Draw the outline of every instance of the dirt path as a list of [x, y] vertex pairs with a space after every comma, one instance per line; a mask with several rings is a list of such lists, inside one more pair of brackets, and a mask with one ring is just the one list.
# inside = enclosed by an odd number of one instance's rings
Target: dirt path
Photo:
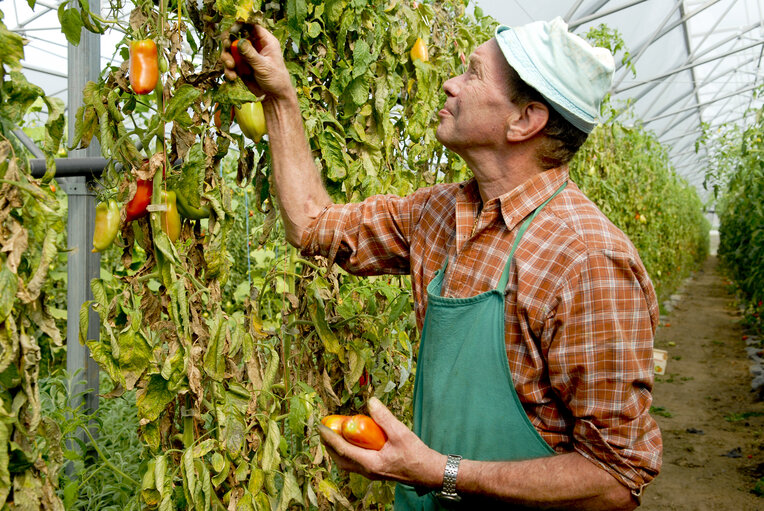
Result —
[[764, 476], [764, 402], [756, 402], [750, 388], [749, 362], [733, 301], [716, 269], [717, 260], [712, 256], [682, 291], [682, 299], [677, 307], [665, 320], [666, 325], [659, 328], [655, 346], [669, 352], [666, 374], [657, 377], [654, 396], [654, 414], [663, 432], [664, 444], [663, 468], [661, 474], [645, 491], [641, 510], [656, 511], [680, 510], [685, 511], [764, 511], [764, 497], [758, 497], [752, 491], [757, 481]]

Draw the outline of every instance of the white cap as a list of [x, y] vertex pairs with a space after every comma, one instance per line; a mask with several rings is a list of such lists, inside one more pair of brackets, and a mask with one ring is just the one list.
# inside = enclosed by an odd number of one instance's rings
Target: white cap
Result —
[[510, 65], [526, 83], [538, 91], [563, 117], [580, 130], [590, 133], [596, 125], [601, 103], [611, 87], [615, 67], [613, 57], [608, 49], [592, 46], [582, 38], [568, 31], [567, 23], [558, 17], [549, 22], [539, 21], [518, 27], [498, 26], [494, 35], [504, 55]]

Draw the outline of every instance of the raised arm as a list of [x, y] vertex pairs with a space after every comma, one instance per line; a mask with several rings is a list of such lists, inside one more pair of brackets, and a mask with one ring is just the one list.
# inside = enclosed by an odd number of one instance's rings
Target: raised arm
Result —
[[[297, 96], [284, 62], [279, 41], [263, 27], [257, 25], [249, 40], [242, 40], [237, 47], [245, 62], [253, 68], [253, 77], [242, 78], [253, 93], [265, 97], [262, 101], [268, 131], [269, 143], [272, 156], [272, 167], [275, 189], [285, 226], [287, 241], [300, 249], [303, 232], [325, 207], [332, 202], [322, 183], [320, 175], [314, 163], [305, 134]], [[226, 43], [221, 59], [225, 65], [226, 79], [234, 80], [237, 76], [234, 60]]]

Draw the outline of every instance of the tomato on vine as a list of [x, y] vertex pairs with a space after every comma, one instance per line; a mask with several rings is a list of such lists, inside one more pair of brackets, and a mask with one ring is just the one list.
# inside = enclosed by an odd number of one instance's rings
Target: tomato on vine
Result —
[[267, 128], [263, 108], [260, 101], [245, 103], [235, 109], [235, 118], [243, 133], [249, 138], [255, 142], [259, 142], [262, 136], [267, 133]]
[[140, 218], [144, 216], [148, 213], [147, 208], [151, 202], [153, 191], [153, 181], [151, 180], [137, 179], [137, 188], [135, 194], [125, 207], [126, 217], [126, 223]]
[[162, 190], [160, 194], [160, 204], [165, 206], [166, 210], [161, 212], [161, 225], [163, 230], [170, 240], [174, 242], [179, 238], [181, 227], [181, 220], [177, 206], [175, 192], [170, 190], [166, 191]]
[[118, 233], [120, 228], [120, 212], [118, 204], [112, 199], [99, 203], [96, 207], [96, 213], [92, 252], [100, 252], [105, 250], [112, 244]]
[[156, 87], [159, 76], [159, 67], [157, 47], [154, 41], [150, 39], [131, 41], [130, 48], [130, 67], [129, 72], [130, 84], [133, 90], [136, 94], [143, 95], [151, 93]]
[[426, 62], [429, 60], [428, 49], [426, 44], [422, 38], [417, 38], [411, 50], [411, 57], [412, 61], [416, 60], [420, 60]]

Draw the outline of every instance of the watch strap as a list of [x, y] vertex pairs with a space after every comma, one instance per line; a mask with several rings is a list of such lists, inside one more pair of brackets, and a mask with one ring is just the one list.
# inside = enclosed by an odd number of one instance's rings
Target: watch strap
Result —
[[461, 500], [456, 489], [456, 481], [460, 462], [462, 457], [458, 455], [447, 455], [447, 460], [444, 472], [443, 483], [442, 489], [438, 494], [439, 498], [452, 501], [456, 501]]

